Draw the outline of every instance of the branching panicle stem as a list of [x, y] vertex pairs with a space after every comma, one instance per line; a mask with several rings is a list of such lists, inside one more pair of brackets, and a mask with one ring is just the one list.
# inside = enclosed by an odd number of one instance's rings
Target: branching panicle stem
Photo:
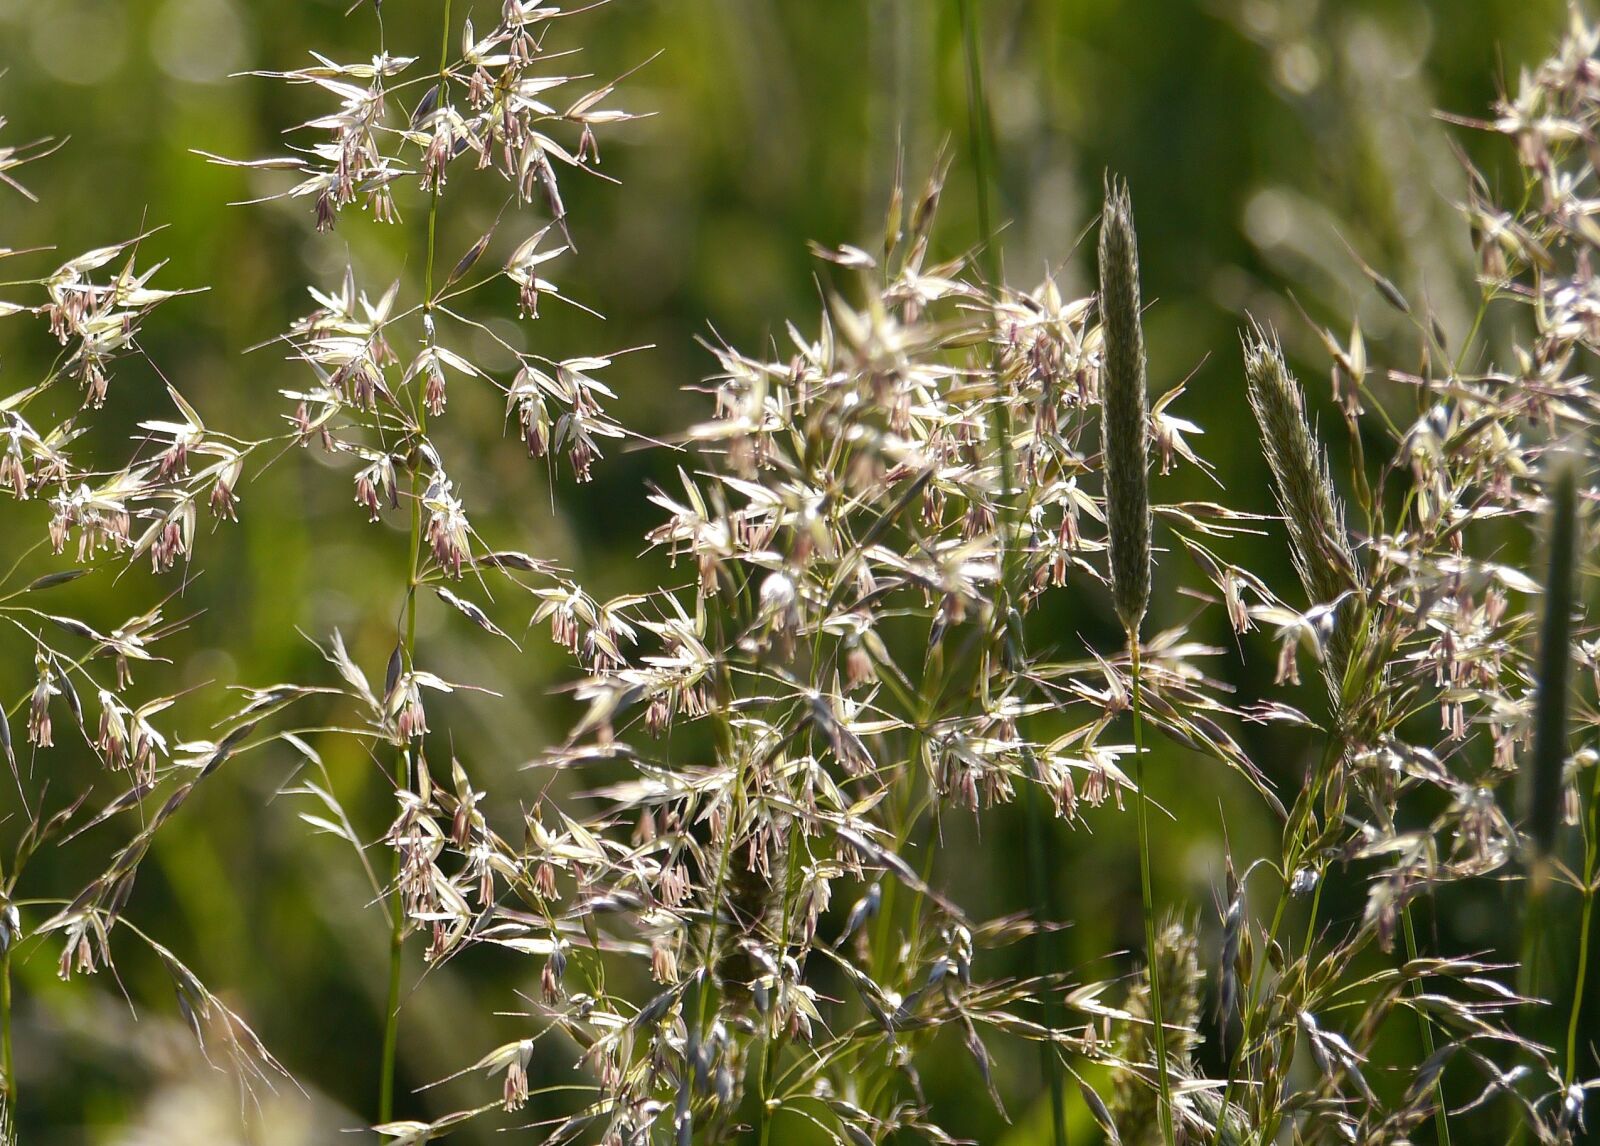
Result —
[[[395, 884], [391, 906], [389, 964], [380, 1081], [379, 1121], [392, 1120], [397, 1057], [399, 1012], [406, 921], [403, 894], [399, 884], [401, 857], [397, 851], [394, 868]], [[422, 487], [420, 469], [414, 464], [410, 476], [410, 500], [409, 571], [406, 593], [402, 659], [408, 672], [415, 669], [417, 595], [421, 579], [423, 544], [421, 510]], [[434, 274], [440, 181], [435, 181], [430, 190], [426, 227], [426, 253], [424, 265], [424, 313], [430, 320], [435, 305]], [[443, 0], [442, 26], [438, 75], [440, 104], [447, 99], [453, 0]], [[398, 750], [394, 780], [397, 790], [403, 790], [414, 780], [410, 746]], [[415, 405], [419, 438], [426, 438], [427, 403], [419, 401]], [[415, 768], [425, 767], [418, 749]]]
[[1593, 788], [1590, 793], [1584, 823], [1584, 848], [1585, 852], [1578, 948], [1574, 985], [1568, 1020], [1563, 1075], [1564, 1085], [1571, 1087], [1576, 1079], [1579, 1026], [1583, 1008], [1590, 951], [1597, 878], [1600, 873], [1600, 840], [1597, 836], [1597, 810], [1600, 806], [1600, 767], [1595, 767]]

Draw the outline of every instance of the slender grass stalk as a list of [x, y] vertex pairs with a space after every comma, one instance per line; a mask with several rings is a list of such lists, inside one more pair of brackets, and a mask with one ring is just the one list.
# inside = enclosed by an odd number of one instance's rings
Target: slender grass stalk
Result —
[[1147, 811], [1149, 800], [1146, 787], [1144, 752], [1142, 742], [1143, 709], [1141, 679], [1140, 647], [1136, 630], [1129, 629], [1132, 687], [1132, 708], [1135, 751], [1135, 781], [1139, 789], [1136, 810], [1139, 841], [1142, 909], [1145, 935], [1159, 1087], [1159, 1117], [1164, 1141], [1170, 1146], [1175, 1139], [1162, 990], [1157, 957], [1156, 928], [1151, 874], [1150, 843]]
[[1567, 1032], [1563, 1078], [1564, 1084], [1570, 1087], [1576, 1078], [1577, 1040], [1586, 984], [1595, 896], [1596, 871], [1600, 863], [1600, 841], [1597, 837], [1597, 809], [1600, 805], [1600, 767], [1597, 767], [1584, 823], [1585, 856], [1577, 965]]
[[17, 1093], [14, 1072], [12, 1020], [11, 949], [11, 936], [0, 953], [0, 1102], [8, 1106], [15, 1103]]
[[[989, 286], [998, 290], [1001, 271], [990, 198], [994, 161], [991, 125], [984, 84], [977, 12], [973, 0], [957, 0], [967, 74], [967, 107], [981, 245], [979, 254]], [[998, 400], [991, 404], [991, 428], [995, 437], [1001, 474], [999, 533], [1001, 553], [1001, 574], [998, 597], [1003, 630], [1017, 657], [1025, 657], [1022, 629], [1010, 598], [1013, 463], [1004, 403]], [[1053, 822], [1042, 791], [1030, 784], [1026, 804], [1030, 894], [1037, 917], [1047, 925], [1055, 920], [1053, 873], [1058, 869]], [[1047, 1040], [1040, 1043], [1041, 1067], [1048, 1084], [1052, 1115], [1052, 1140], [1058, 1146], [1067, 1144], [1063, 1071], [1054, 1044]], [[1058, 1004], [1047, 978], [1059, 969], [1054, 932], [1048, 928], [1040, 935], [1037, 947], [1037, 972], [1043, 988], [1043, 1023], [1051, 1033], [1058, 1029]], [[998, 344], [991, 362], [993, 377], [1000, 379]]]
[[[1527, 879], [1518, 970], [1518, 991], [1525, 998], [1537, 998], [1540, 988], [1539, 967], [1544, 939], [1544, 897], [1539, 877], [1531, 872]], [[1510, 1146], [1520, 1146], [1526, 1139], [1526, 1127], [1519, 1108], [1519, 1102], [1508, 1104], [1507, 1115], [1509, 1122], [1506, 1139]], [[1537, 1042], [1538, 1014], [1526, 1014], [1521, 1027], [1523, 1035]], [[1525, 1006], [1525, 1012], [1534, 1010]]]
[[[714, 1010], [713, 1004], [714, 976], [711, 969], [715, 966], [718, 925], [732, 857], [733, 843], [736, 834], [732, 820], [734, 809], [730, 808], [729, 818], [719, 850], [717, 872], [712, 891], [702, 966], [697, 987], [696, 1022], [688, 1027], [687, 1076], [679, 1090], [677, 1116], [679, 1132], [688, 1134], [692, 1141], [691, 1101], [696, 1080], [693, 1062], [697, 1051], [710, 1027]], [[767, 1134], [770, 1121], [763, 1107], [763, 1134]]]
[[[1438, 1108], [1439, 1146], [1451, 1146], [1452, 1141], [1441, 1073], [1434, 1085], [1435, 1098]], [[1401, 909], [1400, 915], [1408, 962], [1415, 962], [1420, 956], [1409, 904]], [[1420, 1035], [1427, 1059], [1431, 1061], [1436, 1049], [1432, 1023], [1425, 1013], [1419, 1010], [1417, 1015]], [[1423, 983], [1418, 979], [1413, 985], [1415, 994], [1419, 997], [1425, 993]]]
[[16, 906], [10, 900], [0, 872], [0, 1146], [5, 1146], [9, 1140], [4, 1133], [5, 1117], [16, 1101], [17, 1090], [14, 1072], [13, 1037], [13, 1004], [11, 974], [12, 953], [21, 935], [20, 915]]
[[[403, 946], [405, 921], [402, 894], [397, 885], [392, 898], [390, 916], [390, 949], [385, 1009], [385, 1020], [380, 1065], [379, 1122], [392, 1121], [398, 1041], [398, 1019], [403, 961]], [[395, 875], [399, 876], [399, 861], [397, 857]], [[404, 775], [402, 762], [401, 782]]]

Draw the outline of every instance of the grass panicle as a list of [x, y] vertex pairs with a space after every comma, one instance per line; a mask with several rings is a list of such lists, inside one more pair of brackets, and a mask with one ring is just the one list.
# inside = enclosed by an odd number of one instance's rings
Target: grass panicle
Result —
[[[995, 170], [994, 135], [984, 77], [982, 40], [977, 0], [958, 0], [965, 62], [969, 144], [972, 156], [980, 245], [978, 256], [987, 282], [1001, 282], [1001, 255], [990, 204], [991, 186]], [[1048, 979], [1059, 966], [1055, 900], [1056, 838], [1047, 794], [1034, 787], [1027, 795], [1027, 824], [1030, 895], [1037, 918], [1045, 925], [1036, 945], [1035, 962], [1041, 979]], [[1012, 581], [1017, 558], [1009, 541], [1013, 528], [1014, 499], [1002, 497], [997, 522], [1001, 534], [1000, 571], [997, 606], [1004, 617], [1003, 642], [1017, 660], [1025, 659], [1026, 634], [1015, 608]], [[1052, 1142], [1057, 1146], [1068, 1146], [1063, 1069], [1055, 1047], [1047, 1039], [1040, 1044], [1041, 1067], [1050, 1093]], [[1008, 495], [1015, 479], [1012, 432], [1001, 403], [990, 409], [989, 428], [995, 438], [1000, 483]], [[1047, 1029], [1054, 1032], [1059, 1022], [1059, 1005], [1053, 996], [1045, 997], [1042, 1017]], [[1003, 352], [1002, 339], [991, 337], [990, 371], [999, 370]]]

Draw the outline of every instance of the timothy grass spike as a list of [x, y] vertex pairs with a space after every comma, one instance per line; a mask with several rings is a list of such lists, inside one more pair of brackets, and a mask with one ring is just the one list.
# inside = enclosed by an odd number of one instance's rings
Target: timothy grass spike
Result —
[[1102, 439], [1105, 463], [1111, 585], [1115, 607], [1127, 630], [1136, 636], [1149, 602], [1151, 579], [1151, 514], [1148, 490], [1149, 443], [1145, 344], [1142, 327], [1137, 241], [1127, 184], [1114, 178], [1108, 179], [1099, 240], [1100, 305], [1104, 340]]
[[1148, 490], [1149, 439], [1146, 359], [1142, 328], [1137, 242], [1128, 190], [1124, 182], [1108, 177], [1099, 240], [1100, 302], [1103, 334], [1102, 431], [1113, 602], [1128, 635], [1135, 751], [1136, 812], [1140, 858], [1141, 892], [1159, 1094], [1158, 1114], [1164, 1143], [1174, 1144], [1173, 1115], [1151, 873], [1151, 854], [1142, 729], [1143, 710], [1139, 629], [1148, 606], [1151, 580], [1151, 512]]
[[1364, 618], [1359, 568], [1345, 529], [1342, 507], [1334, 491], [1322, 448], [1306, 419], [1302, 389], [1288, 369], [1274, 334], [1255, 326], [1245, 337], [1244, 358], [1249, 401], [1260, 430], [1262, 448], [1272, 473], [1277, 499], [1288, 529], [1296, 567], [1305, 590], [1313, 605], [1338, 603], [1335, 621], [1326, 641], [1326, 669], [1335, 709], [1341, 708], [1343, 682], [1359, 641]]

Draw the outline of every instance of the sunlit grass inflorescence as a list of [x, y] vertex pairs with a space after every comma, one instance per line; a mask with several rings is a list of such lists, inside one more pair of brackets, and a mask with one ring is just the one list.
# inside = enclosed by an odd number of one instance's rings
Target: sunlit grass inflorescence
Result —
[[[910, 197], [896, 185], [886, 233], [864, 247], [819, 247], [821, 310], [760, 354], [714, 340], [710, 400], [672, 442], [673, 479], [642, 492], [658, 515], [643, 540], [672, 564], [668, 579], [603, 597], [551, 561], [485, 538], [464, 441], [462, 388], [489, 390], [515, 447], [582, 482], [628, 432], [615, 416], [609, 354], [544, 357], [501, 332], [566, 295], [551, 277], [577, 244], [559, 181], [596, 170], [598, 130], [630, 118], [553, 43], [583, 12], [509, 0], [483, 21], [445, 0], [436, 40], [391, 55], [380, 16], [372, 59], [259, 74], [329, 96], [285, 157], [239, 161], [273, 198], [309, 201], [304, 228], [405, 227], [420, 256], [386, 286], [354, 264], [271, 344], [289, 360], [279, 424], [258, 442], [221, 435], [169, 386], [176, 415], [147, 422], [131, 461], [78, 458], [79, 422], [115, 396], [147, 315], [174, 293], [155, 286], [145, 236], [64, 262], [0, 318], [42, 318], [63, 349], [56, 371], [0, 402], [0, 482], [13, 503], [47, 503], [37, 545], [88, 567], [148, 561], [158, 575], [186, 567], [203, 512], [231, 519], [247, 459], [320, 450], [364, 546], [384, 554], [398, 611], [382, 619], [385, 660], [335, 632], [319, 637], [323, 678], [251, 688], [210, 740], [179, 742], [164, 726], [171, 697], [136, 698], [130, 672], [168, 627], [156, 605], [108, 634], [39, 604], [79, 567], [0, 585], [0, 612], [34, 658], [24, 735], [4, 745], [19, 792], [69, 720], [123, 787], [98, 818], [140, 818], [87, 889], [39, 922], [14, 906], [27, 857], [81, 822], [42, 806], [0, 875], [0, 965], [40, 931], [60, 933], [62, 975], [105, 967], [118, 928], [137, 934], [171, 976], [184, 1018], [246, 1076], [279, 1069], [234, 1011], [123, 915], [141, 862], [200, 782], [245, 751], [288, 748], [311, 826], [344, 841], [387, 931], [372, 1128], [396, 1143], [423, 1143], [479, 1119], [557, 1142], [953, 1141], [921, 1070], [942, 1043], [1002, 1109], [1017, 1090], [997, 1047], [1029, 1041], [1070, 1074], [1108, 1141], [1448, 1143], [1465, 1115], [1490, 1110], [1542, 1144], [1575, 1141], [1594, 1064], [1577, 1039], [1584, 980], [1573, 985], [1564, 1049], [1528, 1034], [1537, 980], [1489, 953], [1441, 948], [1426, 924], [1456, 890], [1536, 873], [1542, 893], [1583, 903], [1578, 950], [1587, 953], [1596, 877], [1592, 577], [1592, 472], [1584, 451], [1600, 412], [1584, 363], [1600, 349], [1589, 136], [1600, 121], [1600, 35], [1582, 22], [1485, 125], [1511, 138], [1528, 194], [1516, 208], [1494, 206], [1486, 177], [1468, 174], [1484, 312], [1507, 317], [1490, 353], [1474, 331], [1452, 356], [1442, 324], [1389, 279], [1361, 265], [1412, 341], [1401, 351], [1320, 330], [1351, 439], [1349, 469], [1334, 466], [1276, 334], [1254, 325], [1213, 408], [1251, 409], [1298, 585], [1278, 586], [1241, 565], [1245, 534], [1277, 534], [1265, 491], [1222, 490], [1215, 501], [1163, 501], [1149, 458], [1210, 472], [1173, 388], [1150, 401], [1136, 235], [1127, 186], [1111, 181], [1099, 225], [1096, 298], [1069, 298], [1067, 271], [1020, 290], [942, 250], [935, 228], [947, 164]], [[1063, 832], [1098, 827], [1138, 801], [1144, 951], [1019, 975], [1004, 948], [1071, 921], [979, 913], [962, 901], [962, 849], [983, 845], [1025, 791]], [[495, 785], [482, 743], [452, 736], [450, 695], [487, 686], [448, 678], [416, 617], [426, 607], [517, 649], [536, 627], [568, 655], [575, 724]], [[1203, 785], [1227, 775], [1282, 833], [1262, 855], [1227, 854], [1215, 927], [1181, 910], [1157, 930], [1151, 878], [1165, 824], [1143, 768], [1146, 729]], [[449, 1047], [479, 1101], [449, 1110], [429, 1087], [405, 1096], [403, 1005], [462, 955], [509, 965], [522, 987], [494, 1015], [509, 1035], [497, 1045]], [[318, 745], [355, 741], [383, 770], [386, 825], [360, 830], [338, 799]], [[1214, 667], [1222, 657], [1269, 661], [1259, 695], [1235, 696]], [[492, 204], [490, 230], [447, 251], [467, 195]], [[1557, 554], [1542, 582], [1520, 568], [1548, 516]], [[1061, 600], [1105, 620], [1088, 638], [1053, 624]], [[35, 411], [76, 386], [84, 409], [49, 420]], [[1328, 695], [1296, 689], [1305, 655], [1320, 664]], [[7, 977], [2, 1075], [14, 1090]], [[1511, 795], [1525, 770], [1536, 794], [1526, 818]], [[7, 188], [29, 149], [0, 149]], [[1260, 724], [1284, 757], [1252, 759]], [[1398, 1021], [1421, 1052], [1390, 1054]], [[1200, 636], [1227, 625], [1238, 644], [1219, 649]], [[1133, 864], [1083, 831], [1107, 866]]]
[[[62, 979], [112, 966], [114, 933], [153, 953], [168, 975], [194, 1034], [243, 1079], [260, 1082], [283, 1072], [242, 1019], [207, 989], [175, 953], [124, 918], [139, 863], [156, 831], [194, 786], [193, 769], [207, 774], [229, 754], [225, 744], [207, 739], [180, 739], [173, 729], [179, 694], [153, 692], [146, 674], [161, 678], [164, 641], [186, 626], [175, 603], [189, 577], [203, 521], [235, 520], [244, 466], [257, 446], [213, 429], [145, 354], [139, 339], [153, 310], [189, 292], [157, 286], [158, 251], [171, 235], [153, 231], [83, 252], [42, 273], [31, 270], [47, 252], [0, 247], [0, 260], [22, 272], [7, 283], [0, 313], [11, 334], [32, 319], [60, 350], [42, 376], [10, 381], [0, 397], [0, 485], [7, 553], [0, 579], [0, 647], [30, 669], [34, 684], [23, 697], [0, 697], [0, 743], [14, 797], [3, 802], [8, 850], [0, 858], [0, 1140], [11, 1141], [11, 1109], [20, 1100], [17, 1062], [38, 1052], [16, 1042], [13, 1017], [21, 1000], [12, 969], [48, 936], [63, 942], [57, 968]], [[130, 842], [101, 844], [107, 873], [87, 889], [49, 885], [32, 861], [106, 821], [136, 820]], [[58, 604], [66, 586], [91, 575], [125, 584], [118, 607], [136, 610], [114, 626], [84, 619]], [[0, 145], [0, 191], [8, 224], [18, 200], [33, 200], [18, 169], [58, 150], [43, 140], [25, 146]], [[135, 375], [133, 446], [120, 451], [99, 444], [95, 424], [113, 395], [127, 409], [122, 374]], [[146, 565], [158, 581], [156, 594], [132, 567]], [[76, 764], [80, 749], [97, 767], [87, 772]]]

